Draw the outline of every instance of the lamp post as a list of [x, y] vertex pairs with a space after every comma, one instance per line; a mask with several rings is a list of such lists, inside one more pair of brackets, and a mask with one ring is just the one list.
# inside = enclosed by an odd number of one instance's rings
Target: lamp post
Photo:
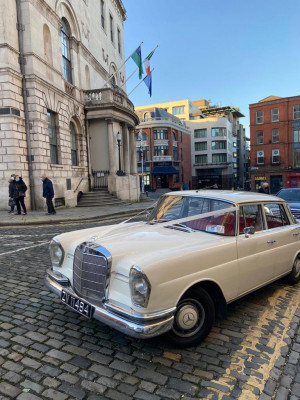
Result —
[[140, 153], [141, 157], [142, 171], [141, 192], [144, 193], [144, 164], [143, 157], [144, 159], [143, 154], [142, 137], [142, 130], [140, 130], [138, 135], [138, 139], [140, 142]]
[[117, 142], [118, 148], [119, 164], [119, 170], [117, 171], [117, 175], [123, 175], [123, 171], [121, 169], [121, 136], [120, 132], [117, 132]]

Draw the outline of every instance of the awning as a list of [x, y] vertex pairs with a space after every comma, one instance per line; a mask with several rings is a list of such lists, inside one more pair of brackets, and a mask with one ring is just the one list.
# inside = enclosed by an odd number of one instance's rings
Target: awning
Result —
[[172, 166], [157, 166], [152, 169], [152, 175], [168, 175], [179, 174], [178, 170], [177, 170]]

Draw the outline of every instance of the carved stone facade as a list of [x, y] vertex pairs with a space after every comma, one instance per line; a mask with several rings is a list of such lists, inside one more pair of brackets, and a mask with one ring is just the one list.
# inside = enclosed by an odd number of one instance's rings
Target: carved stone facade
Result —
[[[137, 200], [139, 196], [138, 177], [130, 168], [120, 176], [115, 172], [125, 168], [125, 161], [130, 155], [129, 132], [138, 122], [133, 105], [125, 94], [125, 68], [120, 66], [124, 63], [123, 23], [126, 18], [126, 13], [121, 0], [106, 0], [102, 2], [94, 0], [77, 1], [63, 0], [20, 0], [12, 1], [0, 0], [0, 163], [0, 209], [7, 208], [8, 196], [7, 181], [12, 173], [21, 175], [28, 186], [26, 201], [28, 207], [42, 209], [45, 203], [42, 196], [41, 174], [46, 174], [54, 183], [56, 203], [75, 207], [79, 192], [85, 192], [93, 188], [93, 171], [99, 169], [98, 160], [102, 159], [101, 169], [109, 171], [108, 190], [124, 199]], [[117, 71], [112, 86], [108, 79]], [[109, 131], [108, 120], [112, 122], [113, 130]], [[122, 132], [121, 140], [117, 140], [117, 132]], [[122, 148], [122, 157], [117, 156]], [[118, 165], [120, 158], [123, 165]]]

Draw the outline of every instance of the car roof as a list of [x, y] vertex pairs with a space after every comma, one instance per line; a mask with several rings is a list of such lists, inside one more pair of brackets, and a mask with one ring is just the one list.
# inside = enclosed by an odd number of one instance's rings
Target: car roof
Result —
[[200, 190], [177, 191], [169, 192], [165, 194], [170, 196], [177, 195], [184, 196], [201, 197], [212, 198], [230, 202], [236, 204], [246, 203], [253, 202], [285, 202], [285, 200], [271, 195], [253, 192], [240, 191], [220, 190]]

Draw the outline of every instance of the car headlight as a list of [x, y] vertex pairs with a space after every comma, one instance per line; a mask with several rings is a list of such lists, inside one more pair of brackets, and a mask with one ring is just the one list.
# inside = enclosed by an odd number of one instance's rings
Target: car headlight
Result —
[[129, 278], [129, 282], [131, 293], [132, 302], [137, 306], [142, 307], [146, 307], [149, 299], [151, 290], [151, 286], [146, 276], [140, 268], [136, 266], [132, 266], [130, 270]]
[[55, 237], [50, 243], [49, 248], [51, 261], [53, 267], [61, 267], [64, 257], [64, 251], [61, 245], [57, 239]]

